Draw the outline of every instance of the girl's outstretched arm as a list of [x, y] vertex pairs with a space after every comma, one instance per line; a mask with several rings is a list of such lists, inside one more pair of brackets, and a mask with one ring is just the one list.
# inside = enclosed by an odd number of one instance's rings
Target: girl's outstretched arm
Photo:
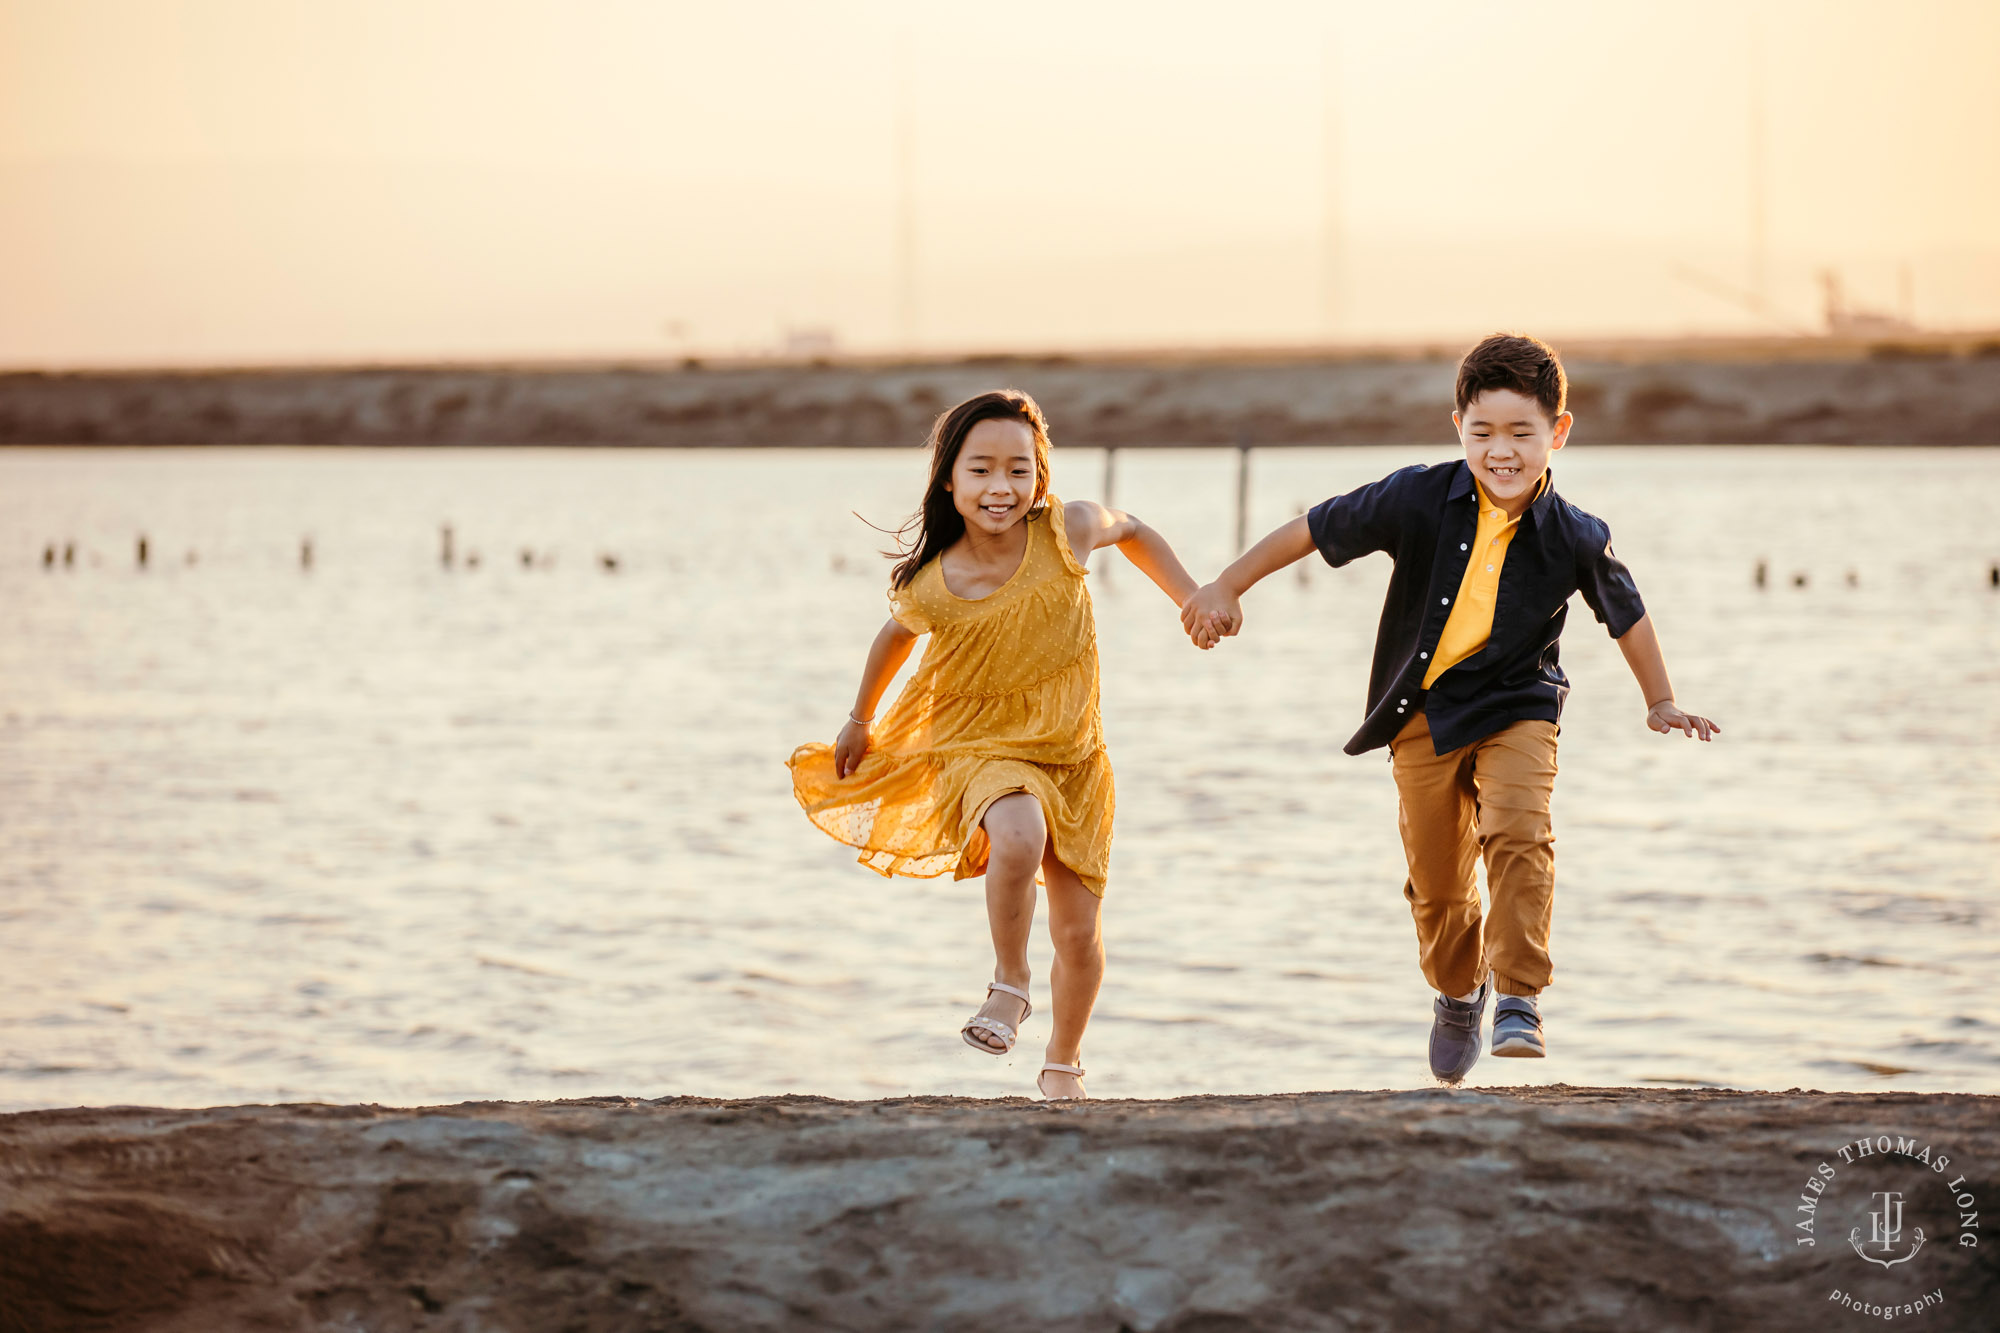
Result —
[[877, 634], [869, 650], [853, 710], [838, 736], [834, 747], [837, 777], [845, 778], [858, 767], [869, 746], [869, 728], [882, 695], [909, 655], [917, 636], [893, 619], [889, 619]]
[[1064, 520], [1071, 550], [1085, 564], [1092, 550], [1114, 545], [1180, 607], [1198, 587], [1163, 536], [1137, 518], [1121, 510], [1109, 509], [1095, 501], [1081, 500], [1064, 503]]

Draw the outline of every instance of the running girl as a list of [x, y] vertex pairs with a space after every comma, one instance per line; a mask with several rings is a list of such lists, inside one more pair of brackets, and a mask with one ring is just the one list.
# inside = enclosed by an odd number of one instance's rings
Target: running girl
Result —
[[[1163, 538], [1131, 515], [1086, 500], [1063, 504], [1050, 494], [1046, 419], [1030, 396], [1006, 389], [977, 395], [940, 416], [932, 429], [930, 482], [888, 592], [893, 612], [870, 648], [853, 709], [833, 746], [802, 745], [789, 760], [797, 800], [817, 827], [861, 851], [860, 862], [884, 875], [984, 877], [996, 966], [985, 1002], [960, 1034], [978, 1051], [1007, 1054], [1031, 1011], [1027, 949], [1039, 869], [1048, 891], [1054, 1021], [1037, 1085], [1047, 1099], [1083, 1098], [1081, 1044], [1104, 971], [1100, 915], [1112, 830], [1114, 782], [1102, 739], [1096, 635], [1084, 564], [1093, 550], [1115, 544], [1179, 606], [1198, 587]], [[931, 636], [917, 672], [879, 720], [875, 707], [922, 634]]]

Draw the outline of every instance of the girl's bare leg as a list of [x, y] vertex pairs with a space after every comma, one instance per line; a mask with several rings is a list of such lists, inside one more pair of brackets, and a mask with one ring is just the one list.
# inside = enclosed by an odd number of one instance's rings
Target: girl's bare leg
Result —
[[[1052, 977], [1053, 1024], [1044, 1059], [1079, 1066], [1082, 1041], [1103, 978], [1104, 960], [1101, 926], [1101, 900], [1090, 892], [1072, 870], [1057, 859], [1052, 843], [1046, 849], [1041, 864], [1048, 889], [1050, 929], [1054, 950]], [[1041, 1086], [1049, 1097], [1076, 1096], [1082, 1091], [1080, 1082], [1072, 1075], [1050, 1071], [1041, 1076]]]
[[[994, 979], [1027, 991], [1031, 976], [1026, 952], [1035, 904], [1035, 872], [1048, 836], [1040, 803], [1030, 793], [1018, 792], [998, 798], [988, 808], [981, 822], [992, 848], [985, 878], [988, 917], [996, 958]], [[1026, 1004], [1012, 994], [990, 991], [978, 1012], [1019, 1029]], [[973, 1036], [997, 1051], [1005, 1048], [994, 1034], [974, 1032]]]

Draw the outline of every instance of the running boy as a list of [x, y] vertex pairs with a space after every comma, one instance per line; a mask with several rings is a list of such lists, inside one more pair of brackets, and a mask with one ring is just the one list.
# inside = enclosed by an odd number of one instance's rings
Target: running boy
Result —
[[[1468, 352], [1458, 370], [1453, 418], [1465, 455], [1463, 463], [1415, 465], [1325, 502], [1265, 537], [1183, 605], [1182, 624], [1203, 649], [1242, 628], [1241, 595], [1260, 580], [1316, 550], [1334, 567], [1381, 550], [1395, 561], [1374, 652], [1366, 720], [1344, 749], [1353, 754], [1390, 746], [1409, 872], [1404, 893], [1413, 913], [1423, 974], [1437, 993], [1429, 1049], [1431, 1072], [1445, 1082], [1461, 1081], [1478, 1057], [1488, 992], [1498, 990], [1492, 1039], [1495, 1056], [1542, 1057], [1546, 1049], [1537, 997], [1553, 975], [1548, 951], [1554, 882], [1550, 800], [1556, 771], [1557, 721], [1569, 685], [1557, 658], [1569, 597], [1578, 592], [1617, 642], [1645, 697], [1649, 728], [1709, 740], [1721, 727], [1677, 706], [1655, 632], [1626, 566], [1613, 554], [1607, 525], [1557, 495], [1548, 464], [1572, 430], [1565, 374], [1555, 350], [1530, 336], [1492, 335]], [[1490, 917], [1483, 922], [1474, 861], [1483, 854], [1491, 899]]]

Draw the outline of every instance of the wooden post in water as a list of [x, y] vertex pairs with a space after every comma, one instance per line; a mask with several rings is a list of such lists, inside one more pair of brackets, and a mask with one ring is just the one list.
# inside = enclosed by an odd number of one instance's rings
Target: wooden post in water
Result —
[[1239, 455], [1236, 485], [1235, 544], [1234, 553], [1240, 556], [1247, 547], [1248, 500], [1251, 444], [1248, 433], [1239, 433], [1237, 445]]
[[149, 544], [146, 535], [142, 533], [138, 536], [136, 546], [136, 562], [139, 569], [147, 568], [149, 556]]
[[1101, 495], [1101, 503], [1106, 509], [1114, 507], [1115, 460], [1116, 446], [1106, 446], [1104, 452], [1104, 468]]
[[314, 555], [313, 539], [309, 536], [302, 539], [300, 550], [300, 565], [302, 570], [310, 571], [313, 567]]
[[448, 570], [453, 566], [453, 528], [448, 522], [441, 527], [441, 566]]

